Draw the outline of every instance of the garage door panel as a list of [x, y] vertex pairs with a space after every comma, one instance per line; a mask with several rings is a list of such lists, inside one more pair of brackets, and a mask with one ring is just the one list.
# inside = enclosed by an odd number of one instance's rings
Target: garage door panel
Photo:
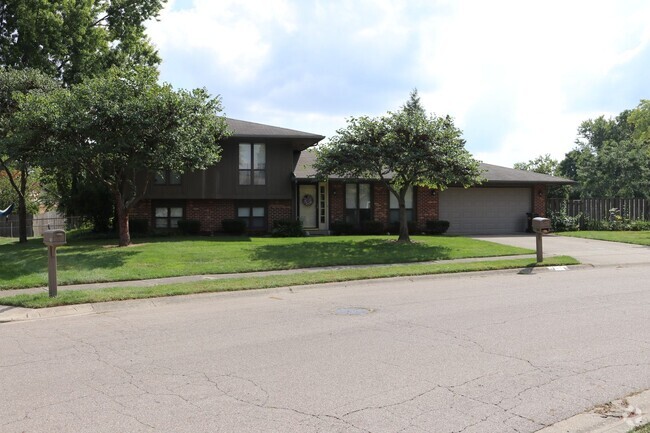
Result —
[[449, 233], [507, 233], [524, 232], [527, 223], [526, 213], [531, 211], [531, 188], [450, 188], [441, 192], [439, 206], [440, 219], [450, 221]]

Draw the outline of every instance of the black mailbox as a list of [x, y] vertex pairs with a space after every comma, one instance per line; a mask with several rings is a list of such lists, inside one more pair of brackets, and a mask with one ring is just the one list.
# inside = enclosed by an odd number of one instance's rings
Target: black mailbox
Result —
[[537, 217], [532, 219], [532, 228], [535, 233], [548, 233], [551, 229], [551, 221], [547, 218]]

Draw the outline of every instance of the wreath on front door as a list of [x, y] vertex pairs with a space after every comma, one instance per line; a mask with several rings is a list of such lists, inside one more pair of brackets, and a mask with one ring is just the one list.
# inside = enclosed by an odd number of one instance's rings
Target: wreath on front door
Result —
[[314, 198], [312, 195], [308, 194], [302, 197], [302, 204], [305, 206], [310, 206], [314, 204]]

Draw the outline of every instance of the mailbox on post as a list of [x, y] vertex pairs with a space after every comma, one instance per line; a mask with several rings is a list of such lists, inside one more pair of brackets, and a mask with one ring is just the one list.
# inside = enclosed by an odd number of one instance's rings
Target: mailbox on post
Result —
[[66, 244], [66, 235], [64, 230], [58, 229], [53, 230], [48, 230], [43, 232], [43, 242], [48, 248], [48, 289], [50, 297], [57, 297], [57, 268], [56, 247], [61, 246]]
[[57, 229], [55, 230], [50, 230], [43, 232], [43, 241], [45, 245], [50, 246], [61, 246], [66, 244], [66, 235], [64, 230]]
[[543, 262], [543, 254], [542, 235], [550, 232], [551, 228], [551, 223], [550, 219], [546, 218], [539, 217], [535, 217], [532, 221], [532, 228], [536, 235], [536, 248], [537, 262]]
[[543, 233], [545, 234], [551, 231], [551, 223], [550, 219], [546, 218], [539, 217], [535, 217], [532, 221], [532, 228], [535, 233]]

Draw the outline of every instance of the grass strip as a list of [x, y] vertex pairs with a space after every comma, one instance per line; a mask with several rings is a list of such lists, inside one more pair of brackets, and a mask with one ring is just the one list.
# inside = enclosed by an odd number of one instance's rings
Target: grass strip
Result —
[[144, 287], [128, 287], [73, 291], [60, 291], [56, 298], [49, 298], [46, 293], [34, 295], [19, 295], [0, 299], [0, 304], [28, 308], [41, 308], [68, 305], [183, 295], [202, 293], [247, 290], [328, 283], [358, 280], [394, 277], [495, 270], [544, 266], [574, 265], [580, 263], [575, 259], [568, 256], [549, 257], [539, 266], [534, 259], [520, 259], [422, 265], [414, 264], [355, 269], [309, 272], [273, 276], [233, 278], [167, 285]]
[[650, 246], [650, 231], [573, 231], [571, 232], [561, 232], [556, 234], [562, 236], [575, 237], [580, 238], [625, 243]]

